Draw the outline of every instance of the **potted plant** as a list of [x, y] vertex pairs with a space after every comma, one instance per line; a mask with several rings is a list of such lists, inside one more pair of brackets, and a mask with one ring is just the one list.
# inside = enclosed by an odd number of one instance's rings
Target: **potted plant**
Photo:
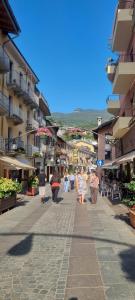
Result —
[[122, 201], [125, 205], [129, 207], [129, 216], [131, 225], [135, 228], [135, 182], [133, 179], [130, 183], [126, 183], [125, 186], [127, 188], [128, 192], [126, 198]]
[[29, 178], [28, 185], [28, 190], [27, 195], [34, 196], [38, 193], [38, 189], [39, 181], [37, 176], [32, 176]]
[[22, 185], [19, 183], [11, 179], [4, 178], [0, 178], [0, 212], [2, 212], [14, 206], [15, 206], [16, 202], [16, 194], [22, 191]]
[[18, 153], [21, 154], [25, 154], [26, 152], [24, 148], [23, 147], [19, 147], [14, 151], [16, 151], [18, 155]]
[[41, 159], [42, 156], [40, 152], [34, 152], [33, 155], [33, 157], [37, 158], [36, 157], [38, 158], [39, 156]]

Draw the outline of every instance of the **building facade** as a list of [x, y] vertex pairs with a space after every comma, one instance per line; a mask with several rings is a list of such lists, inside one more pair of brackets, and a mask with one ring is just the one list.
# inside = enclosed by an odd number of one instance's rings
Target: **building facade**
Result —
[[13, 170], [21, 170], [17, 172], [22, 172], [22, 167], [21, 163], [26, 163], [26, 170], [33, 169], [35, 166], [35, 156], [38, 155], [45, 156], [45, 150], [42, 146], [39, 137], [35, 134], [40, 127], [45, 127], [46, 125], [45, 117], [51, 114], [47, 102], [37, 88], [39, 80], [37, 76], [18, 48], [13, 41], [9, 34], [11, 33], [17, 35], [20, 33], [20, 28], [15, 18], [12, 10], [7, 0], [3, 0], [0, 4], [0, 156], [0, 176], [10, 176]]
[[[108, 79], [112, 82], [112, 87], [113, 95], [108, 98], [108, 112], [112, 113], [116, 117], [116, 121], [113, 127], [113, 137], [117, 140], [116, 147], [116, 158], [119, 162], [123, 156], [123, 162], [119, 167], [124, 170], [128, 170], [132, 169], [132, 172], [134, 172], [133, 166], [135, 162], [134, 161], [135, 156], [133, 154], [135, 147], [135, 81], [135, 39], [134, 22], [135, 4], [133, 0], [127, 1], [119, 0], [116, 10], [115, 19], [113, 27], [112, 37], [111, 42], [111, 46], [112, 52], [117, 53], [118, 55], [117, 59], [109, 59], [106, 70], [107, 70]], [[132, 174], [128, 171], [129, 180]]]

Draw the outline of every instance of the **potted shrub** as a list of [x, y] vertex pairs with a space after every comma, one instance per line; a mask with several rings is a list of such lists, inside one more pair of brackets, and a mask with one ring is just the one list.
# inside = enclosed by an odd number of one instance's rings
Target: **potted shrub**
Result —
[[38, 189], [39, 181], [37, 176], [32, 176], [29, 178], [28, 185], [28, 191], [27, 195], [34, 196], [38, 193]]
[[130, 183], [126, 183], [125, 186], [126, 187], [128, 191], [127, 195], [125, 199], [123, 199], [123, 203], [129, 207], [129, 216], [131, 225], [135, 228], [135, 182], [133, 179]]
[[19, 183], [11, 179], [4, 178], [0, 178], [0, 212], [4, 212], [3, 211], [12, 207], [15, 206], [16, 202], [16, 194], [22, 191], [22, 185]]
[[33, 157], [37, 158], [35, 157], [39, 158], [37, 157], [41, 158], [42, 156], [40, 152], [34, 152], [33, 155]]

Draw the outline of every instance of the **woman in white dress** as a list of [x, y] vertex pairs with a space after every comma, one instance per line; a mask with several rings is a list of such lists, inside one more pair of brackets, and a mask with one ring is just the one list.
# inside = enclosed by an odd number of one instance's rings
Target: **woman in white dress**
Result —
[[79, 201], [82, 204], [84, 204], [85, 194], [86, 196], [87, 190], [87, 185], [88, 175], [85, 173], [84, 172], [82, 169], [80, 172], [79, 171], [76, 177], [76, 189], [78, 193]]

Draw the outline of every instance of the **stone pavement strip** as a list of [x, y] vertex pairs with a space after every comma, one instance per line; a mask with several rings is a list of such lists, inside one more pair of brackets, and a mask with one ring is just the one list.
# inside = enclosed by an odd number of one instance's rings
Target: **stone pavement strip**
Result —
[[[76, 202], [76, 197], [75, 193], [66, 193], [63, 200], [58, 204], [52, 204], [51, 200], [42, 205], [39, 200], [39, 196], [31, 198], [24, 197], [24, 200], [15, 208], [7, 212], [0, 216], [0, 300], [105, 300], [121, 300], [125, 299], [130, 300], [135, 299], [135, 235], [133, 231], [124, 221], [120, 219], [116, 212], [106, 199], [100, 197], [97, 204], [93, 205], [88, 202], [82, 205]], [[50, 196], [49, 186], [48, 188], [48, 196]]]

